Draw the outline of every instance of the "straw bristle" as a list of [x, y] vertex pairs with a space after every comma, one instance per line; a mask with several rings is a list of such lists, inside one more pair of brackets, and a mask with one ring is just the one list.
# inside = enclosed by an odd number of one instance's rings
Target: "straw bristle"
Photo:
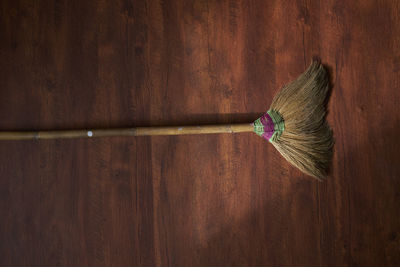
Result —
[[315, 60], [304, 73], [299, 76], [296, 80], [283, 87], [281, 91], [275, 96], [269, 110], [275, 110], [281, 115], [284, 121], [285, 128], [281, 136], [276, 140], [269, 140], [282, 155], [286, 159], [295, 166], [305, 173], [319, 179], [324, 178], [332, 157], [332, 149], [334, 143], [332, 133], [325, 119], [326, 113], [326, 102], [329, 89], [329, 83], [326, 71], [322, 65]]

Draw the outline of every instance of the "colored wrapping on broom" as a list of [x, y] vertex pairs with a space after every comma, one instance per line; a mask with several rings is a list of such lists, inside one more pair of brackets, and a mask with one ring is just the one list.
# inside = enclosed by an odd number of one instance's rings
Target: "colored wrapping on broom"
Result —
[[254, 132], [258, 135], [262, 137], [271, 142], [276, 141], [277, 141], [282, 134], [285, 128], [284, 121], [282, 117], [277, 111], [273, 110], [268, 110], [266, 113], [254, 122]]

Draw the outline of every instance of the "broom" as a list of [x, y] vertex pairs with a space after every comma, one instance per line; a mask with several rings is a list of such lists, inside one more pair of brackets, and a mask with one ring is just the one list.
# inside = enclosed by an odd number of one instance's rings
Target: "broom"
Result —
[[226, 133], [254, 132], [269, 141], [282, 155], [286, 160], [305, 173], [318, 179], [324, 178], [332, 156], [333, 140], [332, 132], [325, 120], [326, 111], [325, 107], [329, 88], [327, 73], [319, 61], [313, 61], [306, 71], [295, 80], [282, 88], [274, 98], [268, 111], [253, 123], [216, 125], [159, 127], [143, 127], [104, 129], [76, 130], [36, 131], [6, 131], [0, 132], [0, 140], [26, 140], [70, 138], [85, 138], [119, 136], [141, 136]]

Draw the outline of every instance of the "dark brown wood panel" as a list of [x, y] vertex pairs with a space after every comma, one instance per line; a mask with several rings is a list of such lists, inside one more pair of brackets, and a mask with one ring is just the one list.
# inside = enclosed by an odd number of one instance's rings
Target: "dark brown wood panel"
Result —
[[400, 266], [400, 5], [398, 1], [309, 1], [143, 1], [47, 0], [41, 1], [1, 0], [0, 8], [0, 130], [52, 129], [207, 123], [251, 122], [265, 111], [279, 88], [302, 72], [316, 55], [329, 69], [332, 86], [328, 119], [334, 131], [336, 143], [331, 173], [325, 182], [316, 181], [290, 166], [270, 144], [253, 134], [164, 137], [110, 138], [92, 140], [4, 141], [0, 143], [0, 266]]

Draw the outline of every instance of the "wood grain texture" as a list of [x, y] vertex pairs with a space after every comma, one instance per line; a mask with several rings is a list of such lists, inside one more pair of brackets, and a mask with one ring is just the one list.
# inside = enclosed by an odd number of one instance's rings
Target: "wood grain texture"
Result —
[[252, 133], [225, 135], [117, 138], [78, 140], [5, 141], [0, 143], [0, 266], [400, 266], [400, 141], [400, 4], [397, 0], [335, 1], [182, 1], [110, 1], [46, 0], [42, 1], [2, 0], [0, 6], [0, 130], [13, 130], [84, 128], [221, 123], [243, 123], [254, 120], [267, 109], [273, 96], [282, 85], [293, 79], [304, 70], [314, 56], [318, 56], [329, 69], [332, 87], [328, 118], [336, 139], [334, 158], [330, 176], [322, 183], [305, 176], [286, 162], [272, 146]]

